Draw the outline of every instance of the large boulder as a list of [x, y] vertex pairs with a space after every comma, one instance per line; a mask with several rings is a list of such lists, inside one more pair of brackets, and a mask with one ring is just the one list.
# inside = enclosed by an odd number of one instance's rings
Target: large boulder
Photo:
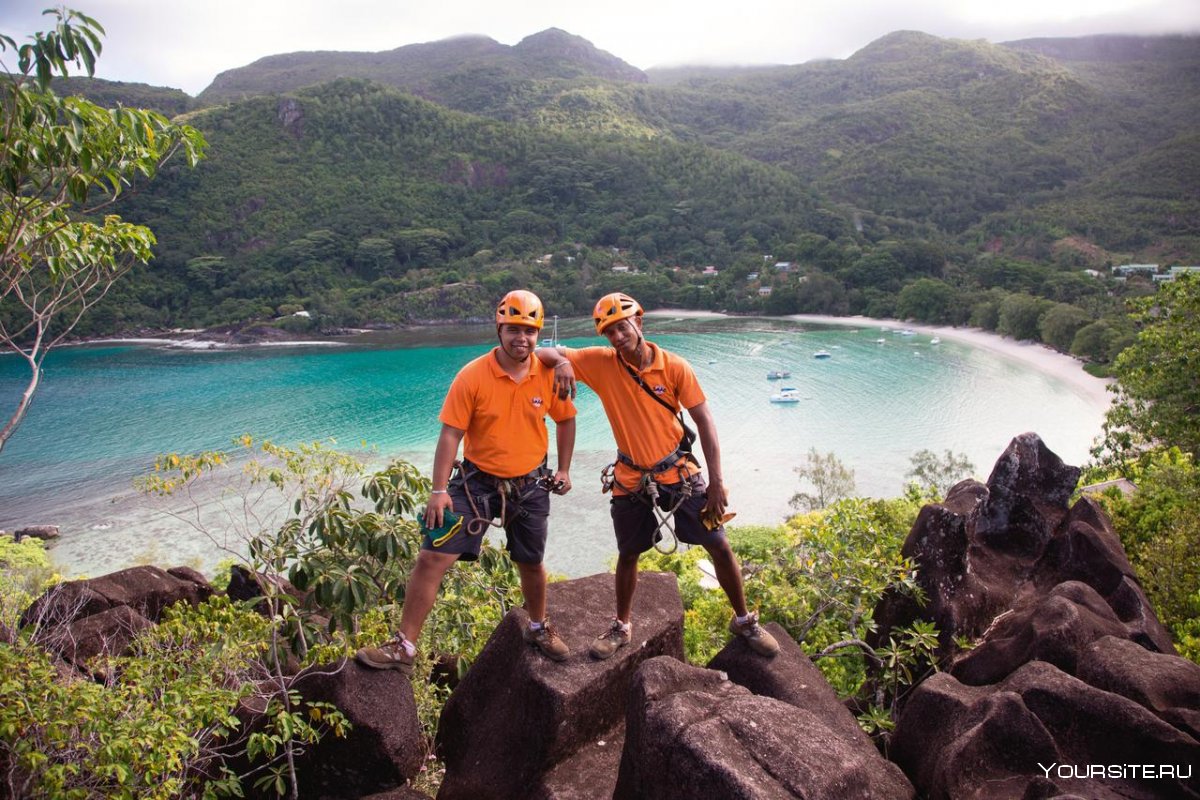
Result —
[[1077, 677], [1095, 688], [1121, 695], [1137, 703], [1200, 742], [1200, 666], [1186, 659], [1154, 652], [1126, 639], [1108, 635], [1093, 642], [1078, 657], [1075, 673]]
[[969, 686], [942, 672], [923, 682], [913, 693], [900, 718], [892, 742], [892, 754], [922, 794], [930, 798], [992, 798], [1076, 796], [1101, 799], [1132, 798], [1200, 798], [1200, 779], [1193, 767], [1200, 761], [1200, 742], [1131, 699], [1091, 686], [1048, 663], [1033, 660], [994, 686]]
[[816, 714], [825, 726], [842, 738], [865, 747], [873, 747], [872, 742], [814, 664], [784, 628], [776, 623], [767, 623], [763, 626], [773, 635], [780, 645], [780, 652], [773, 658], [765, 658], [754, 653], [742, 638], [736, 636], [710, 661], [708, 668], [726, 673], [729, 680], [748, 689], [754, 694], [775, 699]]
[[957, 657], [950, 670], [959, 680], [973, 685], [994, 684], [1031, 660], [1040, 660], [1053, 664], [1073, 675], [1080, 655], [1094, 641], [1106, 636], [1128, 637], [1128, 631], [1108, 604], [1089, 585], [1072, 581], [1060, 584], [1043, 597], [1033, 600], [1020, 610], [1000, 615], [979, 645]]
[[26, 609], [21, 619], [22, 626], [36, 625], [43, 626], [68, 623], [116, 606], [127, 606], [138, 614], [154, 622], [159, 622], [164, 607], [183, 600], [195, 606], [212, 595], [212, 588], [206, 583], [197, 583], [194, 579], [177, 577], [155, 566], [138, 566], [93, 579], [65, 582], [50, 589]]
[[902, 774], [860, 736], [846, 736], [826, 724], [821, 714], [768, 697], [756, 696], [744, 687], [730, 682], [722, 672], [686, 665], [668, 656], [647, 660], [639, 669], [629, 697], [625, 742], [615, 799], [681, 800], [704, 797], [738, 800], [790, 798], [912, 798], [914, 790]]
[[365, 668], [351, 660], [310, 668], [296, 676], [290, 683], [305, 703], [332, 703], [352, 725], [345, 739], [329, 733], [305, 752], [297, 765], [302, 798], [354, 798], [403, 786], [420, 772], [427, 751], [418, 717], [411, 683], [407, 677], [396, 671]]
[[[927, 606], [919, 609], [910, 599], [893, 595], [885, 598], [874, 612], [880, 627], [870, 642], [886, 641], [891, 630], [920, 618], [933, 620], [940, 631], [940, 657], [947, 660], [954, 654], [956, 637], [979, 640], [994, 636], [1013, 639], [1018, 621], [1028, 623], [1047, 602], [1060, 620], [1077, 613], [1084, 615], [1091, 636], [1121, 635], [1158, 652], [1175, 653], [1169, 634], [1156, 617], [1108, 520], [1092, 499], [1084, 498], [1067, 507], [1080, 470], [1063, 464], [1034, 433], [1017, 436], [998, 461], [986, 485], [967, 480], [953, 487], [943, 503], [924, 506], [902, 550], [918, 567], [918, 579], [928, 598]], [[1010, 661], [1014, 649], [1023, 649], [1033, 658], [1035, 647], [1024, 640], [990, 648]], [[980, 669], [978, 655], [974, 665], [986, 681], [998, 678], [999, 664]], [[1019, 613], [1021, 619], [999, 624], [1003, 615]], [[1089, 642], [1077, 636], [1076, 648]], [[1068, 601], [1078, 607], [1075, 612], [1066, 606]], [[1062, 584], [1082, 584], [1056, 590]], [[1111, 614], [1098, 608], [1105, 604]]]
[[81, 671], [87, 671], [86, 661], [100, 655], [113, 657], [127, 654], [131, 642], [140, 633], [155, 624], [127, 605], [118, 605], [64, 624], [42, 627], [36, 641], [41, 645]]
[[[496, 800], [542, 797], [602, 797], [610, 795], [616, 776], [603, 766], [607, 738], [625, 715], [625, 698], [638, 665], [659, 654], [683, 658], [682, 605], [674, 575], [642, 572], [633, 608], [634, 640], [607, 661], [594, 661], [587, 653], [591, 640], [607, 628], [615, 603], [613, 575], [598, 575], [548, 585], [548, 608], [555, 627], [573, 651], [564, 663], [551, 662], [523, 641], [522, 633], [529, 619], [523, 610], [515, 609], [504, 618], [446, 704], [439, 724], [438, 747], [447, 769], [438, 796], [441, 800], [488, 798]], [[591, 770], [555, 771], [557, 765], [581, 754], [580, 765], [592, 764]]]

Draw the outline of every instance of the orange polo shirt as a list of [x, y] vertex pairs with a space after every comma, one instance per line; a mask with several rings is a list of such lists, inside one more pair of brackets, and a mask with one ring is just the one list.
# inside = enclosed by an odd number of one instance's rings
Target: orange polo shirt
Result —
[[519, 477], [528, 473], [541, 464], [548, 451], [548, 435], [544, 419], [547, 414], [557, 423], [573, 418], [577, 412], [571, 400], [558, 400], [553, 390], [553, 371], [547, 368], [534, 356], [529, 359], [529, 371], [521, 381], [517, 382], [502, 369], [496, 358], [497, 347], [490, 352], [471, 361], [457, 373], [445, 398], [439, 417], [440, 422], [465, 431], [462, 455], [484, 471], [501, 478]]
[[[619, 450], [641, 466], [653, 466], [672, 453], [678, 445], [683, 432], [678, 419], [646, 393], [629, 374], [615, 350], [610, 347], [596, 346], [585, 348], [560, 350], [571, 363], [577, 378], [594, 390], [601, 400]], [[673, 409], [691, 408], [707, 400], [691, 366], [684, 358], [647, 342], [652, 354], [650, 366], [638, 372], [644, 382]], [[641, 476], [637, 470], [617, 462], [615, 475], [619, 486], [634, 490]], [[678, 469], [670, 469], [654, 477], [661, 483], [674, 483], [680, 480]]]

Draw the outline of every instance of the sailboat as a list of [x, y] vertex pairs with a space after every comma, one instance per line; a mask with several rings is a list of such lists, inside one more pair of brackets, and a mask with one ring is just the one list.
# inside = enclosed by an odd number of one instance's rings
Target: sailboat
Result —
[[557, 332], [558, 315], [554, 315], [553, 320], [553, 325], [552, 336], [548, 338], [543, 338], [540, 342], [539, 346], [544, 347], [558, 347], [558, 330]]

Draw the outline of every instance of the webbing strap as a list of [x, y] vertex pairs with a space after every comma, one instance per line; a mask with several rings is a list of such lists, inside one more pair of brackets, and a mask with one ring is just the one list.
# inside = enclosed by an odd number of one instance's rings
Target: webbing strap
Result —
[[636, 463], [631, 457], [619, 450], [617, 452], [617, 461], [625, 465], [644, 473], [659, 474], [672, 468], [678, 463], [680, 459], [690, 455], [690, 453], [677, 448], [670, 454], [652, 466], [648, 467], [644, 467]]

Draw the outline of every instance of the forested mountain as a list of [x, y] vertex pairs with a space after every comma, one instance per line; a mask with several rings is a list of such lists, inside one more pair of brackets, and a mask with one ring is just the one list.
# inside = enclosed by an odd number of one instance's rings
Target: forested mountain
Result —
[[[211, 156], [196, 172], [167, 175], [129, 207], [130, 216], [150, 223], [160, 235], [159, 262], [131, 283], [96, 326], [218, 323], [319, 303], [341, 324], [427, 318], [436, 311], [395, 297], [460, 281], [484, 295], [518, 282], [564, 293], [569, 311], [582, 310], [619, 267], [622, 281], [663, 302], [744, 310], [900, 313], [900, 293], [921, 277], [947, 286], [958, 312], [934, 315], [967, 321], [977, 306], [996, 307], [1000, 298], [979, 292], [1016, 291], [1077, 303], [1081, 292], [1050, 290], [1055, 272], [1133, 260], [1200, 263], [1200, 142], [1200, 37], [1099, 37], [990, 44], [897, 31], [846, 58], [789, 66], [636, 70], [579, 38], [552, 28], [510, 47], [483, 37], [465, 37], [378, 53], [299, 53], [270, 57], [218, 76], [187, 117], [212, 141]], [[545, 253], [557, 254], [556, 266], [530, 266]], [[484, 306], [456, 298], [457, 315]], [[768, 269], [778, 259], [799, 268], [778, 274]], [[322, 231], [326, 245], [301, 245]], [[1092, 320], [1107, 312], [1098, 306], [1083, 310]]]

